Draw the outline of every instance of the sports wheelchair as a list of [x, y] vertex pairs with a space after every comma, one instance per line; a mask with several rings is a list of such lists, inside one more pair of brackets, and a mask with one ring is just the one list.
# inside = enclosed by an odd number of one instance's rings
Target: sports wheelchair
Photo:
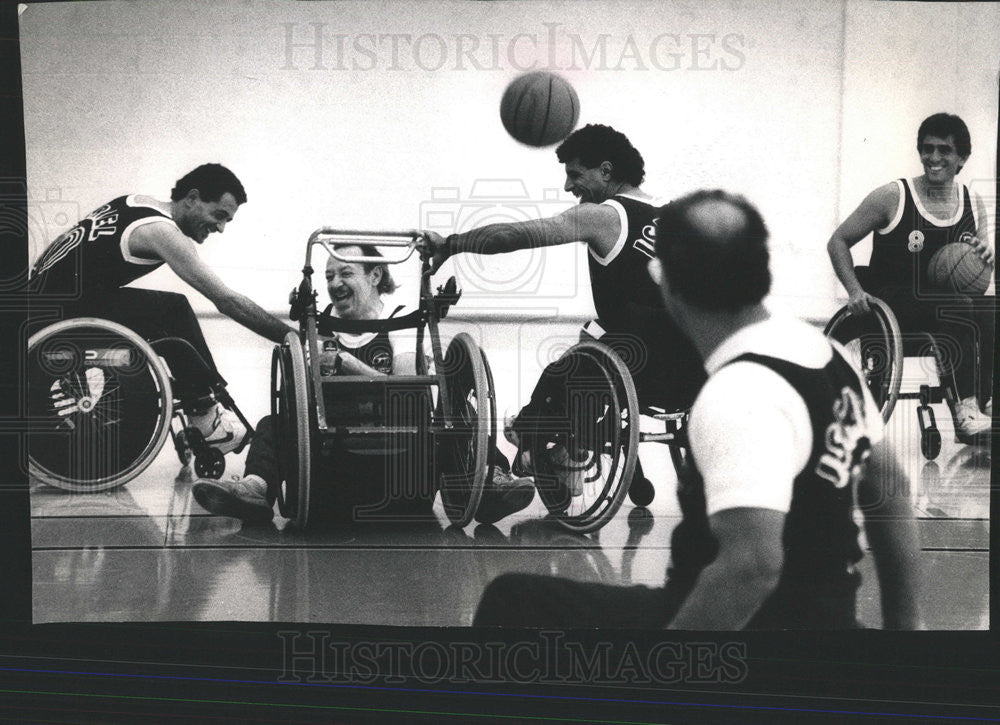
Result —
[[[430, 285], [432, 248], [418, 231], [354, 231], [322, 227], [309, 235], [302, 280], [290, 296], [290, 317], [300, 323], [299, 334], [289, 333], [284, 343], [273, 348], [270, 402], [279, 440], [277, 501], [280, 513], [304, 530], [314, 518], [314, 503], [320, 488], [332, 482], [316, 480], [322, 458], [344, 452], [382, 460], [395, 455], [397, 474], [415, 479], [428, 475], [440, 494], [445, 514], [455, 526], [466, 526], [473, 518], [493, 468], [489, 457], [497, 435], [494, 387], [487, 357], [467, 333], [456, 334], [443, 354], [438, 323], [461, 296], [453, 277], [432, 295]], [[349, 320], [318, 314], [313, 279], [312, 253], [318, 247], [340, 262], [394, 264], [405, 262], [417, 251], [421, 264], [419, 307], [403, 317], [378, 320]], [[384, 332], [416, 328], [416, 375], [373, 376], [332, 374], [320, 364], [320, 336], [332, 337], [340, 333]], [[393, 257], [349, 255], [336, 250], [335, 245], [367, 245], [396, 250]], [[434, 366], [431, 372], [424, 353], [424, 333], [429, 335]]]
[[[191, 425], [179, 401], [174, 399], [169, 360], [182, 356], [205, 373], [206, 379], [217, 378], [188, 341], [173, 336], [148, 342], [122, 324], [95, 317], [79, 317], [56, 322], [29, 336], [26, 373], [27, 450], [30, 475], [47, 484], [72, 492], [95, 492], [122, 486], [136, 477], [153, 462], [170, 434], [182, 466], [192, 461], [199, 477], [220, 478], [225, 469], [224, 453], [206, 444], [200, 431]], [[209, 386], [216, 400], [234, 411], [251, 433], [252, 429], [228, 393], [221, 378]], [[248, 436], [235, 452], [239, 452], [249, 440]]]
[[[601, 529], [619, 511], [627, 493], [635, 506], [646, 507], [654, 498], [653, 484], [644, 476], [638, 457], [638, 445], [648, 441], [668, 444], [673, 465], [679, 476], [689, 463], [685, 426], [688, 414], [687, 410], [674, 411], [647, 403], [640, 408], [633, 378], [619, 355], [609, 346], [596, 339], [581, 341], [567, 350], [559, 359], [545, 368], [528, 404], [519, 413], [511, 427], [519, 442], [513, 470], [516, 475], [534, 475], [536, 487], [551, 516], [566, 528], [581, 534]], [[640, 414], [663, 424], [663, 430], [640, 431]]]
[[[826, 326], [824, 334], [845, 346], [854, 362], [861, 371], [885, 422], [889, 419], [899, 399], [915, 399], [919, 401], [917, 411], [921, 452], [926, 459], [933, 460], [940, 454], [942, 440], [931, 405], [945, 401], [956, 401], [958, 397], [953, 376], [944, 374], [945, 364], [940, 346], [931, 333], [902, 334], [895, 315], [886, 303], [876, 297], [870, 304], [871, 312], [866, 315], [853, 315], [846, 306], [838, 311]], [[901, 392], [904, 356], [919, 357], [931, 357], [935, 360], [939, 379], [939, 385], [921, 384], [916, 392]], [[863, 288], [867, 287], [869, 267], [859, 266], [854, 269]]]

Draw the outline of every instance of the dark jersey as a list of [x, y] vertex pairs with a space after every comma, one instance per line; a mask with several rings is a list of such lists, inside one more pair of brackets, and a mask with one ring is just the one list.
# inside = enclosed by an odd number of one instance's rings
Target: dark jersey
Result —
[[87, 295], [95, 291], [122, 287], [158, 268], [164, 261], [135, 258], [129, 253], [127, 242], [134, 229], [148, 223], [173, 223], [169, 216], [152, 207], [135, 204], [134, 196], [121, 196], [98, 208], [51, 243], [35, 263], [30, 275], [32, 290], [43, 293]]
[[911, 181], [901, 178], [898, 182], [901, 189], [901, 208], [885, 233], [877, 230], [873, 235], [873, 249], [869, 264], [872, 289], [888, 286], [900, 286], [911, 287], [916, 291], [932, 289], [927, 272], [930, 260], [936, 252], [948, 243], [959, 241], [964, 233], [976, 234], [976, 222], [970, 194], [965, 184], [961, 185], [962, 201], [953, 219], [943, 221], [924, 215], [918, 207]]
[[[394, 353], [388, 332], [381, 331], [376, 333], [369, 333], [357, 335], [341, 334], [338, 338], [340, 348], [350, 353], [360, 361], [381, 373], [388, 375], [393, 374]], [[404, 308], [400, 304], [388, 317], [393, 318]], [[337, 344], [330, 341], [323, 344], [331, 349], [337, 349]], [[332, 308], [331, 304], [324, 310], [323, 315], [330, 315]]]
[[[768, 367], [786, 380], [804, 400], [811, 420], [813, 445], [807, 463], [793, 482], [792, 497], [783, 530], [784, 565], [778, 586], [751, 621], [750, 627], [832, 627], [853, 625], [853, 597], [861, 579], [853, 566], [863, 557], [858, 541], [858, 528], [853, 520], [855, 487], [863, 472], [871, 446], [865, 422], [865, 399], [858, 374], [837, 350], [824, 368], [808, 368], [781, 359], [749, 353], [730, 361], [749, 361]], [[678, 497], [684, 519], [672, 533], [670, 578], [680, 585], [692, 586], [700, 571], [716, 557], [717, 544], [709, 529], [704, 486], [694, 458], [679, 478]], [[830, 608], [828, 594], [842, 605]]]
[[599, 318], [607, 330], [614, 332], [628, 328], [635, 316], [629, 308], [633, 306], [658, 310], [662, 308], [662, 299], [656, 285], [649, 275], [647, 265], [655, 255], [655, 214], [659, 206], [649, 201], [618, 194], [604, 203], [616, 209], [622, 217], [622, 232], [613, 249], [604, 259], [599, 259], [591, 249], [589, 256], [589, 270], [595, 307]]

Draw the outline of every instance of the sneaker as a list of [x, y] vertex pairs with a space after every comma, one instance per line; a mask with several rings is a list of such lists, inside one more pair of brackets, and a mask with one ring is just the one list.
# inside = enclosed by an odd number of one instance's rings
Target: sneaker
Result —
[[509, 473], [499, 468], [495, 467], [492, 481], [487, 484], [474, 519], [481, 524], [492, 524], [514, 513], [521, 511], [530, 504], [534, 497], [535, 487], [529, 478], [516, 478]]
[[216, 403], [214, 407], [202, 414], [190, 416], [190, 423], [201, 432], [207, 444], [218, 449], [224, 454], [241, 447], [248, 434], [246, 427], [234, 412], [223, 407], [221, 403]]
[[273, 519], [273, 509], [266, 499], [266, 483], [256, 475], [229, 481], [219, 481], [212, 479], [199, 479], [191, 486], [194, 499], [207, 511], [214, 514], [237, 518], [248, 524], [267, 523]]
[[966, 398], [953, 407], [953, 415], [956, 435], [960, 442], [967, 443], [984, 438], [991, 432], [991, 418], [980, 411], [975, 398]]

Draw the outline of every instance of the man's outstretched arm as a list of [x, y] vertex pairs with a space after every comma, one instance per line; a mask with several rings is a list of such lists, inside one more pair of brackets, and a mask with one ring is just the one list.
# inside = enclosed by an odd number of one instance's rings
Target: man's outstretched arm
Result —
[[249, 298], [229, 288], [204, 262], [197, 253], [193, 242], [177, 230], [165, 225], [156, 224], [146, 226], [145, 246], [166, 262], [179, 277], [210, 300], [220, 312], [254, 332], [274, 342], [282, 342], [288, 332], [296, 332], [293, 328], [267, 312]]
[[617, 212], [607, 206], [595, 204], [581, 204], [555, 216], [542, 219], [490, 224], [458, 234], [452, 234], [445, 238], [434, 232], [426, 232], [434, 248], [432, 272], [436, 272], [451, 255], [462, 253], [470, 253], [490, 255], [583, 241], [603, 255], [609, 251], [620, 231], [620, 223]]

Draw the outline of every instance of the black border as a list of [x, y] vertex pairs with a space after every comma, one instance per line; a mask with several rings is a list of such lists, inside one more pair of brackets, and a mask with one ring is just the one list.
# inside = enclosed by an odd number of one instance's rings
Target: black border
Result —
[[[750, 723], [821, 721], [970, 722], [1000, 719], [1000, 681], [995, 633], [740, 633], [734, 636], [640, 632], [566, 632], [565, 639], [588, 643], [608, 640], [618, 652], [633, 644], [645, 655], [659, 642], [741, 642], [747, 647], [747, 678], [730, 685], [689, 685], [689, 690], [602, 687], [585, 683], [559, 685], [525, 682], [491, 684], [399, 681], [406, 671], [381, 673], [396, 677], [357, 687], [277, 683], [285, 658], [278, 631], [329, 632], [332, 639], [348, 642], [370, 641], [543, 643], [539, 632], [214, 623], [31, 626], [30, 514], [26, 476], [17, 464], [20, 437], [8, 427], [0, 429], [0, 613], [0, 720], [23, 722], [189, 722], [228, 719], [250, 722], [457, 722], [520, 721]], [[0, 178], [25, 179], [25, 155], [16, 3], [4, 0], [0, 6], [0, 115], [6, 152], [0, 156]], [[9, 371], [18, 370], [18, 331], [25, 316], [23, 295], [15, 291], [0, 294], [4, 342], [0, 349], [0, 415], [5, 421], [17, 416], [18, 382]], [[27, 200], [6, 198], [0, 202], [3, 270], [26, 269], [26, 227], [11, 230], [11, 213], [25, 208]], [[997, 605], [991, 598], [991, 620], [997, 622]], [[991, 581], [998, 565], [991, 560]]]

